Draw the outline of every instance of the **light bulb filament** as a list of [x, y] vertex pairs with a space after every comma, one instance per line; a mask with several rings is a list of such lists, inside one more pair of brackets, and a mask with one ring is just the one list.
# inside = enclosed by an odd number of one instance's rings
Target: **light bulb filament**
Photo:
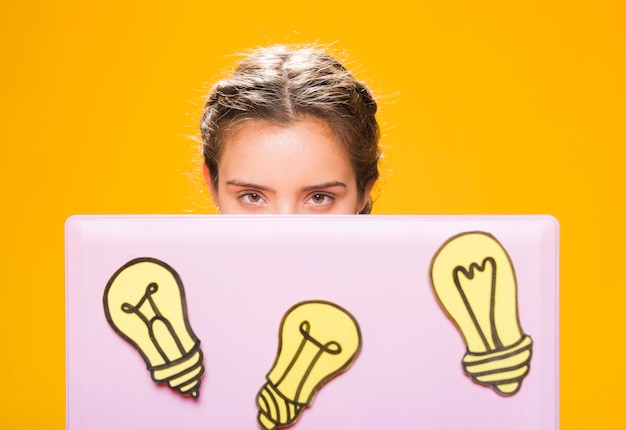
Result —
[[312, 336], [310, 334], [310, 322], [305, 320], [301, 322], [299, 329], [302, 339], [299, 346], [290, 363], [286, 368], [284, 373], [274, 385], [277, 390], [281, 384], [304, 352], [306, 345], [313, 344], [317, 349], [309, 364], [303, 374], [302, 378], [299, 383], [294, 396], [293, 401], [299, 404], [299, 398], [303, 388], [308, 378], [316, 364], [324, 353], [335, 355], [340, 354], [342, 350], [341, 346], [338, 342], [332, 341], [323, 344]]
[[[142, 320], [147, 327], [150, 339], [161, 357], [166, 363], [170, 363], [175, 360], [180, 358], [185, 355], [185, 350], [170, 321], [162, 315], [152, 297], [152, 295], [158, 291], [158, 284], [153, 282], [147, 286], [144, 294], [135, 307], [128, 303], [123, 303], [120, 308], [126, 313], [132, 313]], [[170, 357], [165, 351], [174, 351], [178, 349], [178, 355]], [[147, 301], [149, 308], [142, 312], [142, 309]], [[146, 315], [146, 311], [154, 315], [149, 318]], [[168, 347], [175, 344], [175, 349]]]
[[[501, 349], [504, 347], [498, 335], [496, 326], [494, 313], [495, 309], [496, 273], [496, 263], [494, 257], [486, 257], [483, 261], [481, 265], [475, 263], [471, 263], [468, 270], [461, 266], [456, 266], [453, 270], [453, 275], [454, 283], [460, 295], [481, 340], [488, 351]], [[491, 337], [495, 348], [492, 347], [485, 334], [477, 318], [471, 303], [467, 296], [465, 288], [459, 278], [459, 273], [462, 273], [465, 278], [469, 280], [475, 279], [476, 271], [484, 273], [487, 268], [487, 264], [489, 264], [491, 271], [489, 290], [489, 324], [491, 328]]]

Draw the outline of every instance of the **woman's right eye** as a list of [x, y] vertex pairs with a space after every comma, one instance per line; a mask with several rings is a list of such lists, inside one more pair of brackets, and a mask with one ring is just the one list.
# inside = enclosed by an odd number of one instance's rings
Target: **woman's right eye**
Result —
[[252, 192], [248, 192], [243, 194], [238, 197], [241, 200], [245, 203], [254, 205], [259, 204], [265, 203], [265, 201], [261, 195], [257, 193]]

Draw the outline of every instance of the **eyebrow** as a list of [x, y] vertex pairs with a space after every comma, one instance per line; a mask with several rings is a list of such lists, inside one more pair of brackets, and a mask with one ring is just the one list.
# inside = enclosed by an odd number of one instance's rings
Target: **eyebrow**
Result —
[[[237, 186], [237, 187], [257, 189], [259, 190], [271, 192], [276, 191], [270, 187], [238, 180], [231, 180], [226, 182], [226, 185]], [[303, 188], [302, 191], [306, 192], [321, 189], [336, 187], [340, 187], [347, 188], [346, 184], [338, 181], [329, 182], [315, 185], [308, 186]]]
[[260, 185], [248, 182], [236, 180], [231, 180], [226, 182], [226, 185], [237, 186], [237, 187], [248, 188], [256, 189], [264, 191], [268, 191], [270, 192], [275, 191], [271, 188], [263, 185]]
[[308, 186], [303, 188], [303, 191], [312, 191], [318, 189], [330, 188], [335, 187], [341, 187], [345, 188], [347, 187], [345, 183], [337, 181], [333, 181], [335, 182], [330, 182], [316, 185]]

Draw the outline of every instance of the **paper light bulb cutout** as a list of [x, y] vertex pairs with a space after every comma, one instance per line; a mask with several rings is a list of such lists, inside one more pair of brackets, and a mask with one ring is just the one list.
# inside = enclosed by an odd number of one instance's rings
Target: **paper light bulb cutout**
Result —
[[490, 234], [481, 232], [468, 232], [452, 237], [439, 249], [432, 260], [430, 277], [439, 303], [463, 335], [468, 350], [462, 361], [466, 374], [477, 383], [490, 387], [503, 396], [513, 395], [520, 389], [522, 381], [529, 372], [533, 340], [522, 331], [518, 315], [516, 278], [511, 260], [502, 245]]
[[119, 269], [109, 280], [104, 293], [104, 308], [107, 320], [116, 332], [134, 346], [145, 360], [153, 380], [157, 383], [167, 383], [169, 387], [183, 395], [188, 395], [194, 398], [198, 397], [201, 378], [204, 372], [203, 357], [199, 341], [191, 329], [188, 319], [183, 284], [178, 274], [167, 263], [151, 258], [139, 258], [129, 262]]
[[266, 378], [266, 383], [259, 391], [256, 402], [259, 409], [258, 422], [263, 429], [268, 430], [293, 425], [306, 407], [310, 406], [318, 390], [328, 381], [345, 370], [352, 364], [361, 348], [361, 335], [357, 321], [344, 309], [332, 303], [320, 301], [310, 301], [298, 304], [289, 309], [281, 321], [279, 333], [279, 346], [276, 359]]

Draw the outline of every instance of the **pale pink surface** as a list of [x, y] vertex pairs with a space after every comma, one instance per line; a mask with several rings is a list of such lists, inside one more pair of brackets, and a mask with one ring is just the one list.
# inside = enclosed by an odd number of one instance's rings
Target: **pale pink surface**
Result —
[[[550, 430], [558, 428], [558, 225], [551, 217], [355, 216], [293, 217], [180, 216], [110, 217], [87, 216], [71, 218], [67, 224], [67, 425], [69, 429], [257, 429], [255, 397], [276, 356], [280, 319], [297, 302], [316, 299], [334, 302], [352, 313], [361, 326], [363, 349], [352, 367], [323, 387], [293, 429], [489, 429]], [[448, 238], [461, 232], [477, 230], [492, 233], [509, 253], [517, 274], [519, 311], [522, 328], [534, 341], [530, 372], [517, 395], [505, 398], [465, 377], [460, 364], [466, 349], [460, 334], [438, 305], [429, 281], [429, 266], [434, 253]], [[157, 258], [174, 267], [184, 282], [191, 326], [201, 342], [206, 370], [198, 400], [184, 398], [167, 387], [154, 384], [139, 353], [108, 326], [103, 309], [103, 291], [111, 275], [127, 261], [139, 257]]]

